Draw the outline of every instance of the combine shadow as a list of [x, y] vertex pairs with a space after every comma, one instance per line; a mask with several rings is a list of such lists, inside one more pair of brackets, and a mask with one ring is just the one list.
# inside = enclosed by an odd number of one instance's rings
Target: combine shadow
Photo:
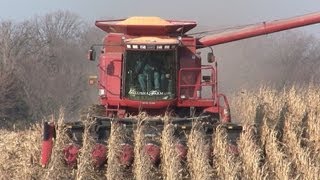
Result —
[[274, 128], [277, 133], [276, 137], [278, 141], [283, 142], [284, 127], [285, 127], [286, 116], [288, 112], [288, 105], [286, 102], [283, 107], [281, 109], [279, 116], [278, 121], [276, 121], [275, 128]]

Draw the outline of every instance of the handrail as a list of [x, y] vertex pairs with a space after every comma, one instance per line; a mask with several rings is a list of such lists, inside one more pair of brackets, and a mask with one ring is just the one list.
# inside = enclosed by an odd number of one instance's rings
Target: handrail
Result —
[[[213, 66], [209, 65], [203, 65], [200, 67], [182, 68], [179, 70], [178, 77], [178, 93], [177, 91], [178, 100], [181, 100], [181, 90], [182, 88], [195, 87], [195, 89], [200, 87], [207, 86], [211, 86], [211, 98], [206, 98], [196, 97], [193, 95], [194, 96], [190, 98], [190, 97], [187, 99], [198, 99], [215, 100], [217, 97], [217, 89], [215, 88], [217, 85], [216, 77], [215, 79], [216, 70]], [[198, 85], [198, 83], [192, 84], [181, 84], [182, 72], [187, 71], [196, 71], [198, 70], [201, 74], [201, 70], [209, 70], [211, 71], [210, 76], [211, 74], [211, 78], [210, 82], [203, 82], [202, 79]]]

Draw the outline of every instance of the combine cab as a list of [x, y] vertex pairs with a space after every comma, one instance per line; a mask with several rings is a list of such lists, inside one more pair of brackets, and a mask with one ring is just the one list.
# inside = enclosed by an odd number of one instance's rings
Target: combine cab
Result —
[[[196, 26], [196, 22], [188, 21], [165, 20], [157, 17], [133, 17], [126, 19], [106, 21], [96, 21], [96, 26], [107, 33], [101, 45], [92, 46], [88, 54], [88, 60], [96, 60], [96, 52], [97, 46], [101, 49], [98, 68], [99, 70], [98, 83], [100, 103], [95, 109], [100, 109], [98, 114], [95, 110], [88, 116], [95, 119], [95, 124], [90, 130], [97, 142], [92, 154], [97, 166], [101, 166], [105, 163], [107, 151], [106, 145], [110, 136], [111, 124], [118, 124], [126, 128], [124, 133], [132, 134], [140, 119], [139, 113], [144, 112], [149, 117], [142, 122], [145, 127], [145, 133], [146, 142], [144, 150], [154, 164], [160, 163], [160, 152], [161, 144], [158, 140], [165, 123], [170, 123], [175, 127], [175, 134], [179, 140], [175, 146], [181, 159], [186, 158], [187, 151], [186, 142], [186, 136], [190, 131], [194, 122], [199, 123], [210, 138], [218, 125], [226, 129], [230, 145], [234, 144], [243, 127], [231, 122], [230, 108], [226, 96], [218, 92], [217, 65], [211, 47], [215, 45], [280, 31], [320, 22], [320, 13], [316, 13], [279, 21], [270, 22], [235, 30], [198, 38], [186, 34]], [[75, 166], [78, 153], [81, 146], [84, 127], [83, 122], [66, 123], [69, 137], [74, 140], [74, 144], [64, 147], [66, 163], [71, 166]], [[53, 124], [46, 123], [44, 127], [44, 134], [41, 165], [46, 166], [49, 162], [52, 147], [55, 129]], [[130, 166], [134, 159], [133, 154], [134, 144], [129, 140], [122, 144], [122, 155], [119, 160], [122, 164]], [[211, 50], [208, 54], [207, 61], [210, 65], [204, 65], [198, 49], [208, 48]], [[95, 77], [90, 77], [90, 84], [96, 81]], [[169, 122], [162, 120], [165, 116], [169, 117]]]

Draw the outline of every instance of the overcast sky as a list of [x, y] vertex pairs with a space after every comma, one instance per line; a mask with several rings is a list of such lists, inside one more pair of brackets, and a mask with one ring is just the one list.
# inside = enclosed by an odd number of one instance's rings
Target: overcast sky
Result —
[[[320, 11], [320, 0], [233, 0], [170, 0], [116, 0], [112, 1], [94, 0], [10, 0], [0, 0], [0, 20], [23, 20], [31, 17], [35, 15], [41, 15], [58, 10], [68, 10], [78, 14], [82, 17], [91, 21], [98, 19], [109, 18], [123, 18], [136, 15], [158, 16], [173, 19], [178, 19], [195, 20], [203, 26], [215, 27], [224, 26], [228, 26], [254, 23], [269, 20], [284, 18], [313, 12]], [[320, 26], [317, 25], [318, 32], [320, 32]]]

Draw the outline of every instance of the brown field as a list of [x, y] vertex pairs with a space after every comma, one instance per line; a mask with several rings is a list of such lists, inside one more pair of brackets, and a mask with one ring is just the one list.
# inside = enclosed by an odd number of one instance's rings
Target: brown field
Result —
[[[246, 127], [238, 141], [239, 155], [232, 154], [228, 149], [225, 131], [218, 128], [210, 142], [204, 138], [204, 134], [196, 123], [189, 136], [187, 145], [189, 150], [186, 162], [180, 162], [175, 151], [172, 151], [173, 143], [177, 140], [172, 137], [172, 126], [169, 124], [165, 126], [161, 136], [162, 150], [161, 155], [162, 161], [159, 167], [152, 167], [149, 159], [144, 156], [142, 147], [144, 140], [142, 133], [144, 127], [140, 126], [135, 130], [134, 140], [135, 144], [134, 154], [136, 158], [132, 168], [121, 167], [117, 162], [118, 151], [117, 146], [122, 140], [121, 128], [113, 127], [111, 132], [113, 136], [109, 141], [108, 147], [109, 151], [108, 158], [109, 165], [103, 170], [98, 172], [94, 170], [90, 162], [90, 153], [93, 142], [86, 132], [84, 138], [84, 146], [78, 159], [78, 170], [73, 170], [64, 166], [61, 157], [63, 144], [67, 142], [62, 127], [58, 130], [52, 159], [48, 168], [41, 168], [39, 164], [41, 137], [41, 127], [38, 123], [26, 130], [0, 130], [0, 179], [108, 179], [146, 179], [317, 179], [320, 175], [320, 121], [318, 121], [320, 114], [320, 88], [311, 85], [307, 88], [292, 87], [280, 92], [264, 86], [257, 91], [245, 91], [230, 97], [233, 117]], [[63, 119], [63, 114], [55, 120], [60, 124]], [[208, 158], [205, 152], [212, 151], [212, 158]], [[86, 126], [91, 126], [89, 121]]]

